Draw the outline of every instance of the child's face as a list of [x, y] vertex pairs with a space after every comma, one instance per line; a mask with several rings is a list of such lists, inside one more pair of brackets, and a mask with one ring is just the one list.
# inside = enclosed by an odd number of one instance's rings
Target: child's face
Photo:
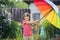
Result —
[[29, 20], [29, 16], [25, 16], [24, 19], [28, 21]]

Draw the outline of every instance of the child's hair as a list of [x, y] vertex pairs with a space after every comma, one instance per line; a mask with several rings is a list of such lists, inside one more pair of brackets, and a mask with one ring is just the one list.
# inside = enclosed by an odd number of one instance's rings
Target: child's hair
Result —
[[25, 16], [29, 17], [29, 21], [30, 19], [30, 15], [28, 12], [24, 13], [23, 18], [23, 21]]

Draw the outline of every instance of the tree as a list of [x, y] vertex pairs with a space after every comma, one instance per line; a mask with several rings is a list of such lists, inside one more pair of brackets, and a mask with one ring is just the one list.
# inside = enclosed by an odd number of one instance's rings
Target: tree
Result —
[[0, 3], [2, 5], [4, 5], [4, 7], [8, 7], [15, 8], [27, 9], [28, 8], [28, 4], [24, 2], [22, 1], [24, 0], [20, 1], [22, 0], [19, 0], [17, 3], [16, 0], [6, 0], [8, 1], [4, 0], [1, 0]]

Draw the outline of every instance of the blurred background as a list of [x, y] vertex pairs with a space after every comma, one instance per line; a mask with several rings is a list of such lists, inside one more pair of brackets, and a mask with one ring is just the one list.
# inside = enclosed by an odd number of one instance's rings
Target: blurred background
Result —
[[[33, 0], [0, 0], [0, 40], [23, 40], [23, 35], [22, 37], [23, 33], [22, 22], [23, 18], [23, 14], [26, 12], [28, 12], [30, 14], [31, 20], [31, 21], [39, 19], [43, 18], [42, 17], [42, 16], [37, 8], [33, 2]], [[36, 24], [32, 26], [34, 27], [33, 31], [34, 35], [32, 36], [34, 36], [34, 40], [40, 40], [41, 24], [42, 25], [45, 27], [44, 31], [46, 31], [42, 34], [46, 34], [47, 38], [47, 40], [54, 40], [56, 35], [58, 35], [56, 36], [60, 35], [60, 29], [58, 29], [52, 25], [49, 21], [43, 19], [41, 23], [39, 22], [36, 26]], [[60, 11], [60, 0], [49, 0], [52, 1], [59, 9]], [[45, 37], [45, 36], [44, 35], [44, 37]]]

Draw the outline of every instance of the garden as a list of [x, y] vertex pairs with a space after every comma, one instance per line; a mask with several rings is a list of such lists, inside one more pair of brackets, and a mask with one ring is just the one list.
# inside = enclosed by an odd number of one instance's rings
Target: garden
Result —
[[[0, 40], [23, 40], [22, 31], [22, 23], [14, 19], [11, 19], [11, 14], [5, 9], [7, 8], [11, 8], [14, 9], [12, 8], [25, 9], [29, 9], [29, 5], [25, 2], [22, 0], [17, 0], [19, 1], [13, 0], [6, 0], [8, 1], [4, 0], [0, 0]], [[37, 27], [37, 31], [35, 27], [34, 31], [34, 35], [33, 33], [34, 40], [38, 40], [42, 39], [49, 40], [54, 40], [55, 36], [55, 34], [59, 34], [60, 36], [60, 30], [54, 27], [49, 21], [44, 18], [40, 21], [40, 22], [35, 25], [32, 25]], [[2, 12], [3, 8], [5, 10], [4, 13]], [[21, 20], [21, 19], [20, 18], [20, 20]]]

